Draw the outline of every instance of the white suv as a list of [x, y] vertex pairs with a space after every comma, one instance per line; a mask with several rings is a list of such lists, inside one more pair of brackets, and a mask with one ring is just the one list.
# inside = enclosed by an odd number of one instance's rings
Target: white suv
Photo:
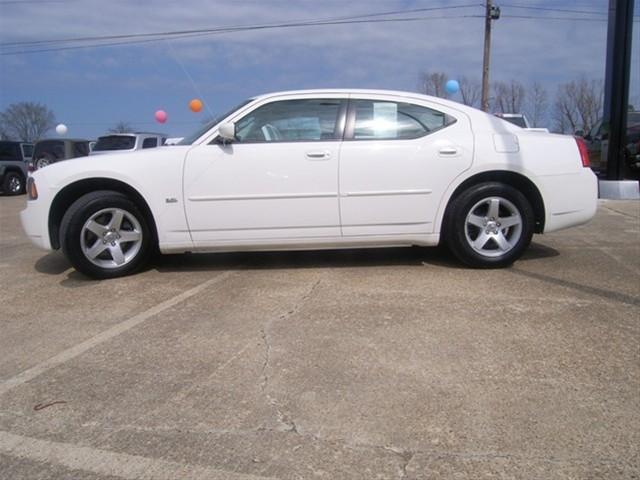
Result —
[[154, 148], [163, 145], [166, 139], [166, 135], [157, 133], [143, 132], [134, 132], [130, 133], [119, 133], [111, 134], [99, 137], [89, 155], [96, 155], [109, 153], [128, 152], [150, 148]]

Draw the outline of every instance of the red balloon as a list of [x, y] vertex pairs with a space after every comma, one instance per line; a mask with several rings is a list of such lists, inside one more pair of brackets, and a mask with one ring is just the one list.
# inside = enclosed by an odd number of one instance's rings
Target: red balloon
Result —
[[157, 110], [155, 113], [155, 119], [157, 122], [162, 124], [166, 122], [168, 117], [167, 113], [163, 110]]

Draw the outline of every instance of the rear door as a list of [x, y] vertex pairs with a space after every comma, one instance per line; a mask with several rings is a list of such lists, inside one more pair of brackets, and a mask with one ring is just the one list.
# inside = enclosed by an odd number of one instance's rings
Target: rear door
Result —
[[446, 188], [455, 177], [471, 166], [473, 154], [473, 135], [467, 117], [462, 113], [440, 105], [431, 105], [424, 102], [386, 96], [368, 96], [364, 98], [352, 96], [349, 107], [345, 137], [340, 155], [340, 206], [343, 236], [373, 235], [422, 234], [433, 232], [433, 224], [440, 200]]

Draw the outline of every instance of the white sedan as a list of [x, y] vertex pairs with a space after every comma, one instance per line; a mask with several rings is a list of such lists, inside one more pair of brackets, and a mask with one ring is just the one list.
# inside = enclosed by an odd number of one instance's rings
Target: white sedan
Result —
[[313, 90], [270, 94], [252, 98], [174, 146], [127, 154], [105, 155], [57, 163], [36, 172], [28, 182], [28, 206], [21, 214], [24, 230], [35, 244], [47, 250], [61, 249], [76, 269], [92, 277], [107, 278], [128, 274], [142, 268], [154, 250], [165, 252], [272, 250], [411, 245], [433, 246], [443, 241], [464, 264], [474, 267], [500, 267], [509, 265], [521, 256], [535, 233], [545, 233], [585, 223], [596, 214], [597, 181], [589, 166], [587, 151], [579, 138], [523, 129], [494, 116], [454, 102], [413, 93], [370, 90]]

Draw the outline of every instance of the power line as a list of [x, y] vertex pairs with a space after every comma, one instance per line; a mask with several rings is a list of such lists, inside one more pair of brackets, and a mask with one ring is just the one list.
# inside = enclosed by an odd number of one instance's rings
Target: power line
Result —
[[[195, 33], [204, 33], [222, 30], [228, 30], [256, 28], [267, 28], [271, 26], [276, 27], [284, 24], [276, 23], [274, 24], [261, 24], [235, 25], [202, 29], [156, 32], [127, 34], [70, 38], [58, 39], [23, 41], [8, 42], [0, 43], [0, 47], [5, 47], [9, 46], [13, 47], [35, 45], [44, 45], [60, 43], [70, 43], [88, 41], [116, 40], [173, 35], [179, 35]], [[362, 19], [403, 14], [422, 13], [426, 12], [469, 8], [482, 6], [478, 3], [473, 4], [455, 5], [440, 7], [429, 7], [404, 10], [398, 10], [349, 16], [337, 17], [315, 20], [307, 19], [295, 20], [287, 23], [325, 24], [325, 22], [342, 21]]]
[[515, 4], [503, 3], [502, 6], [513, 8], [522, 9], [544, 11], [556, 12], [569, 13], [574, 13], [596, 15], [608, 15], [608, 12], [596, 11], [593, 10], [589, 11], [584, 10], [564, 9], [552, 7], [546, 7], [528, 6], [519, 4]]
[[380, 19], [347, 20], [343, 21], [330, 21], [290, 23], [274, 25], [263, 25], [247, 27], [241, 27], [214, 29], [193, 32], [185, 31], [184, 33], [168, 32], [164, 34], [155, 34], [155, 38], [125, 40], [117, 42], [99, 43], [71, 46], [65, 46], [41, 49], [37, 49], [15, 50], [0, 52], [0, 56], [24, 54], [50, 52], [91, 48], [148, 43], [161, 41], [170, 38], [175, 40], [220, 34], [244, 32], [249, 31], [304, 27], [338, 25], [378, 23], [403, 22], [408, 22], [432, 20], [469, 18], [483, 18], [483, 15], [463, 15], [451, 16], [431, 16], [400, 18]]

